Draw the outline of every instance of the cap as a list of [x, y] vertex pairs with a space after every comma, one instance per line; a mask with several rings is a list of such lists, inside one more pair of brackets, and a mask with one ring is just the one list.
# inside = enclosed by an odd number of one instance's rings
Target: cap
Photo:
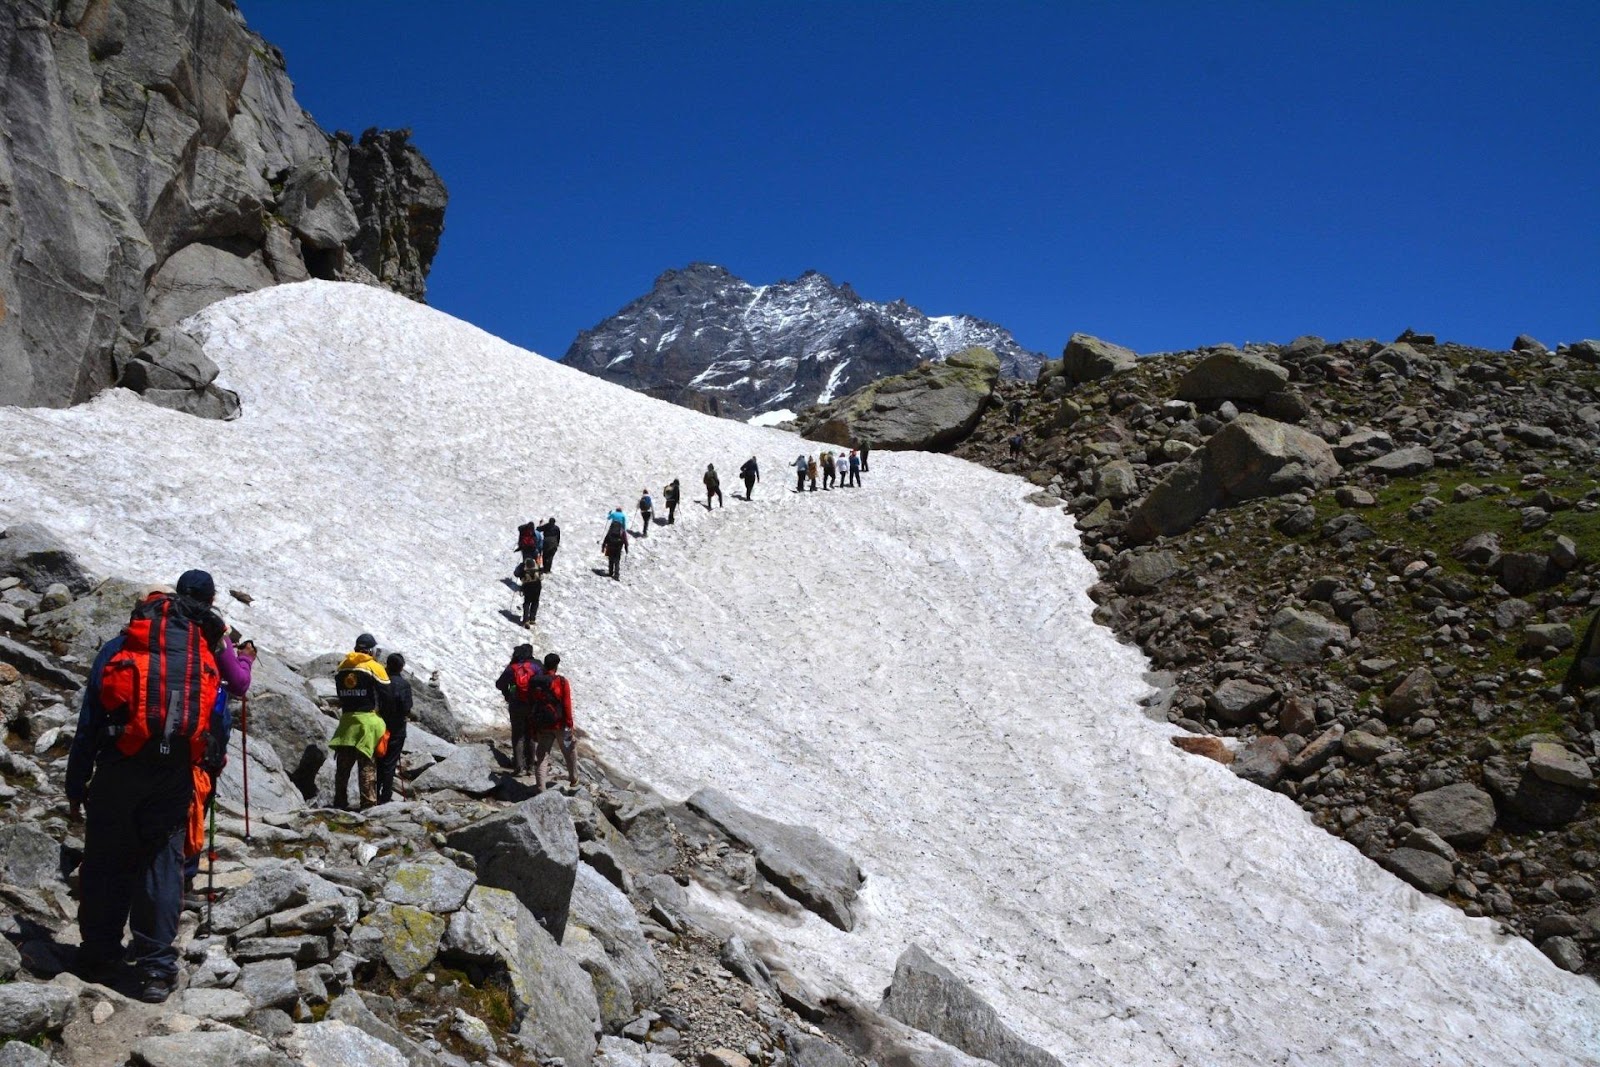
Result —
[[176, 593], [208, 604], [214, 599], [216, 590], [212, 576], [204, 570], [195, 569], [184, 572], [176, 582]]
[[358, 652], [372, 652], [377, 646], [376, 638], [369, 633], [362, 633], [355, 640], [354, 650]]

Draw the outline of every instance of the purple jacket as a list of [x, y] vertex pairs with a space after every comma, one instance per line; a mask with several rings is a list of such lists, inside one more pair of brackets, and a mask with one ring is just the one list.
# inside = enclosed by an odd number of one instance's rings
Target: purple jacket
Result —
[[222, 683], [230, 695], [237, 698], [245, 695], [250, 687], [252, 676], [252, 661], [237, 655], [230, 638], [224, 635], [219, 645], [214, 651], [214, 658], [217, 664]]

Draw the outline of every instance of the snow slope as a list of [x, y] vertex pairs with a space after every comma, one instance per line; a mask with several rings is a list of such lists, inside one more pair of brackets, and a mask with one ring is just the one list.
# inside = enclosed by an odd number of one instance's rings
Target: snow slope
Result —
[[[205, 422], [161, 410], [116, 391], [70, 411], [0, 408], [0, 522], [38, 517], [63, 533], [98, 571], [166, 581], [195, 564], [256, 598], [250, 607], [223, 598], [240, 628], [293, 655], [344, 649], [363, 628], [443, 679], [460, 706], [485, 721], [497, 710], [489, 683], [522, 633], [503, 618], [516, 521], [557, 514], [566, 535], [544, 598], [537, 648], [561, 650], [574, 680], [579, 720], [613, 762], [677, 795], [714, 782], [769, 815], [819, 826], [869, 871], [867, 918], [849, 935], [813, 919], [780, 930], [772, 920], [740, 920], [781, 934], [802, 974], [873, 1000], [913, 939], [975, 983], [1017, 1029], [1076, 1064], [1579, 1064], [1600, 1050], [1600, 993], [1592, 982], [1558, 971], [1528, 944], [1412, 890], [1309, 822], [1292, 803], [1168, 745], [1169, 730], [1137, 712], [1142, 658], [1090, 623], [1085, 589], [1094, 579], [1068, 517], [1023, 503], [1027, 484], [942, 455], [880, 453], [861, 491], [791, 495], [782, 465], [801, 448], [790, 434], [696, 415], [523, 352], [437, 312], [376, 289], [310, 281], [215, 304], [191, 322], [245, 406], [236, 423]], [[706, 461], [716, 461], [729, 496], [725, 510], [683, 507], [679, 523], [636, 543], [619, 585], [594, 576], [604, 512], [677, 475], [694, 501]], [[754, 453], [767, 473], [751, 504], [731, 498], [737, 464]]]

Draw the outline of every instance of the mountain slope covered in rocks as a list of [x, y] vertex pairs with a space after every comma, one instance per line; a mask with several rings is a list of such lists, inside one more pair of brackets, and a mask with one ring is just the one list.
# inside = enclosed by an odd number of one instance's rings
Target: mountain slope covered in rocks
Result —
[[123, 384], [168, 407], [224, 418], [237, 410], [234, 398], [210, 387], [217, 371], [174, 325], [219, 298], [310, 277], [373, 282], [420, 300], [443, 227], [446, 188], [403, 130], [327, 136], [295, 100], [282, 54], [250, 30], [231, 0], [160, 4], [143, 0], [18, 0], [0, 8], [0, 297], [0, 404], [64, 406], [84, 401], [112, 384]]
[[[310, 664], [368, 629], [433, 677], [464, 728], [496, 721], [492, 680], [525, 632], [506, 619], [512, 530], [531, 514], [557, 514], [568, 532], [532, 640], [562, 654], [589, 742], [622, 777], [654, 785], [662, 805], [622, 798], [613, 824], [642, 841], [682, 840], [693, 870], [662, 854], [652, 869], [683, 876], [681, 911], [700, 927], [735, 934], [822, 1003], [776, 977], [780, 1000], [868, 1057], [870, 1018], [840, 1004], [871, 1005], [903, 964], [907, 988], [884, 1004], [906, 1027], [927, 1026], [933, 961], [972, 985], [1014, 1036], [1066, 1062], [1508, 1062], [1580, 1063], [1600, 1038], [1600, 990], [1488, 921], [1423, 894], [1310, 823], [1291, 800], [1172, 747], [1182, 729], [1140, 714], [1145, 658], [1091, 620], [1094, 572], [1067, 515], [1027, 504], [1028, 484], [944, 455], [886, 452], [858, 489], [795, 495], [768, 481], [712, 513], [692, 505], [634, 545], [618, 584], [593, 574], [606, 509], [673, 475], [692, 481], [708, 460], [727, 473], [752, 453], [777, 472], [796, 438], [665, 405], [524, 352], [425, 307], [369, 287], [314, 281], [229, 299], [186, 323], [246, 403], [232, 423], [184, 418], [114, 391], [69, 411], [0, 409], [0, 524], [45, 523], [92, 573], [148, 582], [202, 562], [225, 588], [249, 593], [229, 615], [289, 665]], [[356, 968], [357, 978], [413, 983], [363, 993], [414, 995], [418, 973], [448, 987], [456, 976], [383, 951], [452, 937], [462, 878], [444, 870], [453, 891], [419, 899], [427, 882], [411, 874], [360, 886], [350, 941], [384, 958]], [[418, 810], [363, 833], [334, 830], [335, 817], [294, 815], [302, 856], [341, 870], [364, 855], [384, 871], [419, 858], [421, 839], [484, 886], [494, 852], [454, 821], [502, 812]], [[487, 791], [484, 749], [423, 767], [413, 783], [446, 807]], [[296, 791], [317, 784], [305, 752], [316, 731], [285, 731], [273, 754]], [[308, 1007], [301, 1023], [256, 1036], [291, 1049], [342, 1034]], [[328, 457], [375, 457], [385, 491], [381, 508]], [[494, 937], [544, 945], [508, 903], [508, 921], [483, 920]], [[266, 974], [285, 1001], [306, 997], [294, 959]], [[591, 1019], [581, 983], [573, 977], [562, 1018]], [[561, 854], [600, 873], [576, 828]], [[518, 432], [531, 418], [570, 428], [535, 441]], [[521, 906], [555, 924], [560, 902], [530, 896]], [[335, 385], [381, 375], [390, 387], [366, 394]], [[591, 959], [589, 995], [603, 1012], [599, 959]], [[611, 430], [632, 423], [653, 428], [637, 442]], [[677, 804], [720, 831], [699, 835]], [[27, 759], [58, 759], [40, 736]], [[498, 1007], [454, 1003], [481, 1021]], [[49, 808], [31, 784], [28, 811]], [[389, 920], [412, 933], [386, 939]]]
[[849, 285], [838, 285], [814, 270], [795, 280], [754, 287], [719, 266], [699, 263], [661, 274], [650, 291], [592, 329], [581, 332], [562, 359], [564, 363], [635, 390], [708, 413], [732, 418], [823, 403], [880, 379], [979, 345], [999, 355], [1004, 374], [1032, 378], [1044, 357], [1021, 348], [1005, 328], [965, 315], [930, 317], [901, 300], [885, 304], [862, 299]]
[[[999, 402], [957, 454], [1026, 477], [1075, 518], [1101, 579], [1091, 590], [1098, 618], [1147, 653], [1162, 675], [1155, 711], [1194, 735], [1185, 746], [1227, 761], [1241, 777], [1294, 799], [1322, 826], [1417, 887], [1530, 938], [1560, 968], [1600, 975], [1600, 817], [1594, 783], [1600, 764], [1600, 646], [1585, 646], [1600, 600], [1600, 342], [1580, 342], [1552, 351], [1528, 337], [1506, 352], [1474, 349], [1410, 333], [1391, 343], [1317, 339], [1146, 357], [1079, 335], [1033, 385], [1002, 383]], [[1023, 402], [1024, 457], [1009, 457], [1011, 401]]]

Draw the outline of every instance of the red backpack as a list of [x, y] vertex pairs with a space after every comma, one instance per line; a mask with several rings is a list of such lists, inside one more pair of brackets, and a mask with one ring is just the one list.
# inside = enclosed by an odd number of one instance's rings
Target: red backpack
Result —
[[511, 668], [517, 702], [524, 704], [532, 703], [535, 679], [541, 674], [541, 668], [536, 662], [530, 660], [512, 664]]
[[160, 595], [138, 604], [124, 633], [123, 647], [104, 665], [98, 694], [113, 723], [109, 731], [118, 750], [126, 756], [134, 756], [154, 741], [162, 755], [170, 754], [175, 744], [186, 744], [191, 763], [199, 761], [206, 752], [212, 710], [216, 705], [221, 683], [219, 670], [199, 624], [182, 613], [173, 595]]

